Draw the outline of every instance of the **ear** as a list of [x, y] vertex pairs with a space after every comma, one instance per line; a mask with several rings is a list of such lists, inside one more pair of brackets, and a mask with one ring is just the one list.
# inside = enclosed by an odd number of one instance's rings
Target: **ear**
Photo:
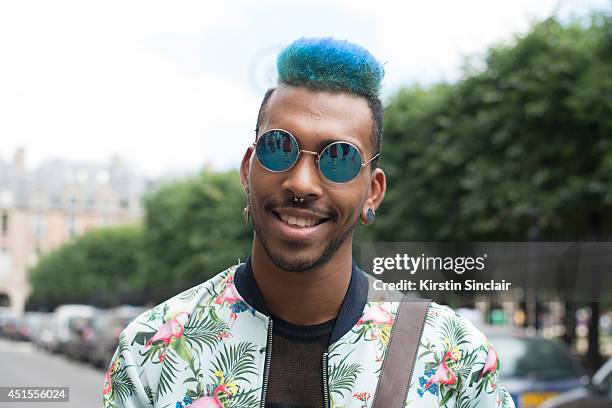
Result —
[[386, 190], [386, 176], [383, 170], [377, 167], [372, 173], [370, 177], [370, 188], [363, 207], [361, 213], [362, 218], [364, 218], [366, 214], [367, 209], [370, 208], [375, 212], [381, 204], [384, 198]]
[[250, 161], [254, 150], [254, 146], [249, 146], [246, 151], [242, 159], [240, 169], [240, 174], [241, 182], [245, 191], [248, 192], [249, 186]]

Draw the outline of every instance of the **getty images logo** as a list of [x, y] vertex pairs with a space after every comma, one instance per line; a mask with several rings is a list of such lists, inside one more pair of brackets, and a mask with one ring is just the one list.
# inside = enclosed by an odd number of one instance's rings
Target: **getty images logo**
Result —
[[440, 257], [426, 256], [422, 254], [419, 256], [411, 256], [407, 254], [397, 254], [393, 257], [374, 257], [372, 272], [378, 275], [390, 270], [401, 271], [407, 271], [412, 275], [420, 270], [429, 271], [453, 271], [457, 274], [462, 274], [467, 271], [471, 271], [476, 270], [480, 271], [484, 269], [485, 265], [486, 253], [479, 257]]

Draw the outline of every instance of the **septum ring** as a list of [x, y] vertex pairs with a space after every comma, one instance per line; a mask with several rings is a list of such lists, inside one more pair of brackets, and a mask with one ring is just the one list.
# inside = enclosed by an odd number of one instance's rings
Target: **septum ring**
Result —
[[300, 198], [296, 196], [294, 196], [293, 200], [295, 203], [300, 202], [298, 203], [302, 203], [304, 202], [304, 198]]

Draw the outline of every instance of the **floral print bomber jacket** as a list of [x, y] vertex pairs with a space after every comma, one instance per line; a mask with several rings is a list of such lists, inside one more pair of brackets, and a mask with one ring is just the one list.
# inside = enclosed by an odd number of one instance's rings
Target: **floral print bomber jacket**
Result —
[[[148, 407], [195, 408], [203, 407], [252, 408], [265, 407], [266, 377], [272, 326], [247, 259], [246, 263], [233, 266], [205, 282], [180, 294], [142, 314], [122, 332], [118, 347], [106, 374], [103, 390], [104, 408], [119, 407], [131, 408]], [[498, 382], [499, 361], [495, 350], [482, 333], [448, 307], [430, 303], [405, 404], [409, 408], [432, 407], [515, 407], [510, 395]], [[322, 378], [326, 408], [371, 407], [398, 306], [397, 302], [367, 302], [368, 281], [363, 272], [354, 265], [351, 280], [322, 362], [327, 369]]]

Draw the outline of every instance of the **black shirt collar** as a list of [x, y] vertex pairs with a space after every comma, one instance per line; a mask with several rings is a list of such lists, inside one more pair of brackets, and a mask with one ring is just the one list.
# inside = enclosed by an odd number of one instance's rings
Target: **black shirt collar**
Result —
[[[364, 307], [367, 302], [368, 286], [368, 280], [353, 260], [352, 267], [352, 271], [348, 289], [343, 301], [333, 329], [330, 338], [330, 345], [338, 340], [352, 328], [363, 314]], [[251, 306], [261, 313], [270, 316], [270, 312], [266, 309], [264, 301], [253, 274], [251, 266], [251, 260], [249, 255], [244, 264], [239, 266], [235, 274], [234, 281], [237, 290], [244, 300]]]

